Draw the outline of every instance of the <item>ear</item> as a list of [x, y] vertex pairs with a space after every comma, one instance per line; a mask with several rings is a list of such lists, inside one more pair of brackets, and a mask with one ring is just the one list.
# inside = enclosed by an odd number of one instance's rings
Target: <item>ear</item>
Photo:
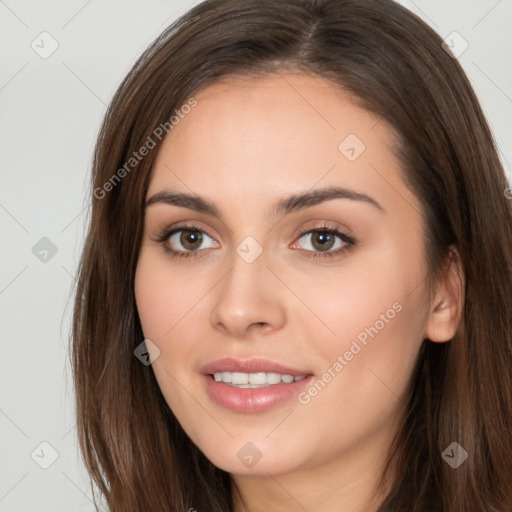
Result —
[[464, 303], [465, 278], [459, 253], [456, 247], [452, 245], [446, 258], [443, 273], [432, 302], [430, 305], [430, 310], [424, 335], [424, 338], [428, 338], [431, 342], [445, 342], [451, 340], [457, 331], [462, 314]]

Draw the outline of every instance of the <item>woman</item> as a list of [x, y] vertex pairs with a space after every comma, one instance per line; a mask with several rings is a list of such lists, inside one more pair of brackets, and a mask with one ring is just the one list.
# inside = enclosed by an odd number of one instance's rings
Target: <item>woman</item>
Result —
[[168, 510], [227, 511], [291, 510], [503, 512], [512, 510], [512, 440], [508, 429], [512, 421], [512, 212], [505, 175], [481, 108], [459, 64], [442, 46], [442, 39], [412, 13], [389, 0], [205, 0], [174, 23], [148, 48], [119, 87], [104, 120], [95, 153], [92, 181], [92, 216], [82, 258], [75, 305], [72, 358], [76, 391], [79, 440], [86, 467], [112, 511]]

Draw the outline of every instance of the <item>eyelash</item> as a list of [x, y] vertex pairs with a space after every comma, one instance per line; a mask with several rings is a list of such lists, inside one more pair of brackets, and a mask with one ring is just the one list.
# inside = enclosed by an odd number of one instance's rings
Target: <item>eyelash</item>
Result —
[[[357, 245], [357, 241], [352, 237], [342, 232], [335, 228], [325, 225], [315, 228], [307, 228], [300, 231], [298, 239], [302, 238], [305, 234], [316, 233], [326, 233], [335, 235], [343, 241], [345, 245], [337, 250], [330, 252], [313, 251], [305, 250], [306, 253], [313, 253], [307, 255], [307, 257], [324, 259], [339, 256], [343, 253], [350, 251]], [[162, 245], [165, 252], [174, 258], [184, 258], [197, 257], [198, 251], [176, 251], [168, 247], [166, 243], [171, 236], [176, 233], [182, 231], [188, 231], [197, 232], [209, 236], [206, 232], [193, 224], [190, 224], [169, 229], [165, 229], [157, 235], [154, 240]]]

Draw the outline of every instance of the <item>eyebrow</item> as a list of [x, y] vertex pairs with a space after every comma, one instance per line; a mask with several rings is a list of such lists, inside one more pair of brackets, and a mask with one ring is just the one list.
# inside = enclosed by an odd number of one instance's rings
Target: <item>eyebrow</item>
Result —
[[[290, 196], [280, 200], [273, 206], [272, 214], [276, 216], [280, 215], [284, 216], [296, 211], [305, 209], [333, 199], [347, 199], [366, 203], [375, 207], [384, 213], [385, 209], [373, 198], [365, 194], [356, 192], [348, 189], [337, 187], [328, 187], [330, 188], [320, 189]], [[146, 207], [156, 204], [167, 204], [190, 209], [214, 216], [220, 219], [222, 218], [221, 212], [214, 204], [199, 196], [185, 193], [172, 192], [167, 190], [162, 190], [149, 198], [146, 202]]]

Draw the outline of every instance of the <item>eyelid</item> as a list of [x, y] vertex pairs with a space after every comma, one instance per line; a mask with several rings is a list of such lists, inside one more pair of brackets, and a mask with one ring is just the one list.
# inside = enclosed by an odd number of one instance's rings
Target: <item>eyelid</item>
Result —
[[176, 223], [165, 224], [163, 228], [159, 229], [155, 229], [156, 233], [154, 240], [161, 238], [166, 232], [169, 236], [177, 231], [184, 230], [196, 231], [204, 234], [216, 241], [218, 239], [222, 240], [222, 237], [213, 236], [208, 233], [213, 229], [209, 226], [203, 227], [202, 222], [193, 220], [189, 221], [180, 221]]
[[351, 232], [353, 231], [346, 226], [326, 219], [319, 219], [310, 221], [301, 227], [296, 230], [293, 236], [295, 239], [303, 235], [312, 231], [319, 231], [323, 230], [330, 231], [338, 231], [346, 235], [347, 237], [352, 238]]

